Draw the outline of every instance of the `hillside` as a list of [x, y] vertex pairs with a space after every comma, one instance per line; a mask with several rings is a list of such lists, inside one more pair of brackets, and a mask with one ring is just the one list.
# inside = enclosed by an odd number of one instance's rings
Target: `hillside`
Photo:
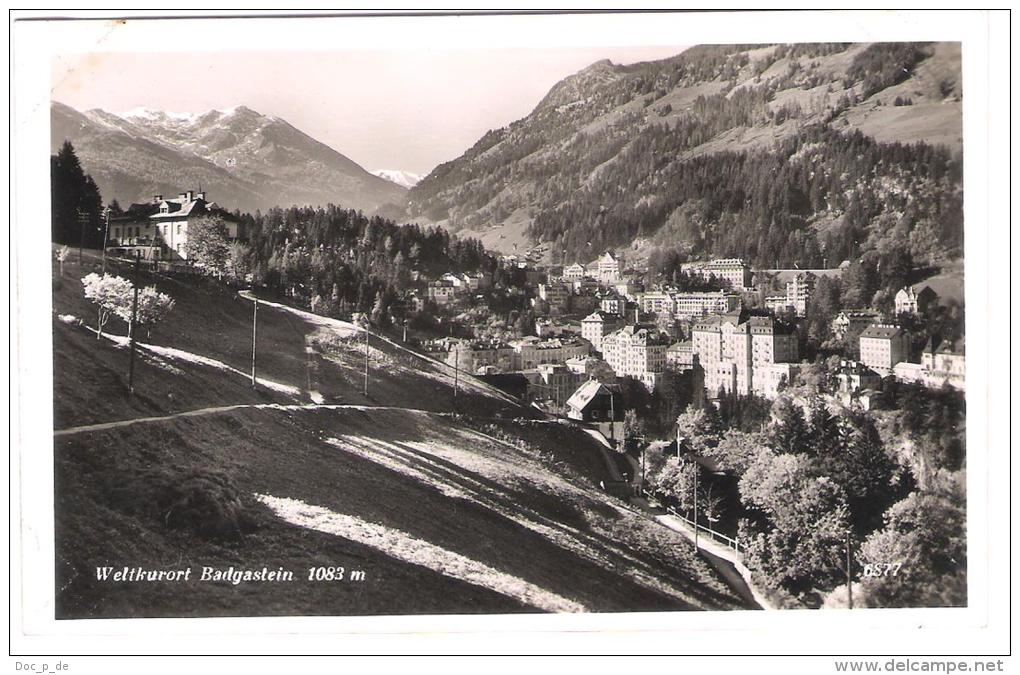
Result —
[[[54, 289], [56, 587], [58, 617], [306, 615], [726, 609], [748, 606], [681, 537], [603, 493], [596, 485], [607, 477], [603, 451], [588, 434], [569, 425], [543, 420], [482, 383], [460, 373], [456, 401], [450, 370], [379, 335], [370, 337], [369, 396], [363, 396], [364, 337], [348, 324], [266, 301], [259, 307], [259, 385], [253, 392], [248, 379], [252, 300], [203, 280], [141, 276], [177, 301], [169, 317], [141, 340], [133, 395], [127, 394], [124, 325], [115, 320], [107, 326], [111, 338], [96, 339], [92, 309], [82, 297], [78, 278], [99, 264], [92, 253], [81, 270], [71, 257]], [[158, 568], [290, 569], [297, 580], [275, 583], [188, 582], [187, 593], [174, 583], [115, 583], [95, 578], [97, 566]], [[344, 581], [308, 581], [308, 568], [344, 566]]]
[[889, 232], [897, 228], [898, 241], [914, 240], [912, 253], [917, 261], [932, 262], [957, 257], [962, 249], [962, 96], [959, 44], [884, 43], [700, 46], [661, 61], [622, 66], [603, 60], [556, 84], [527, 117], [486, 134], [462, 156], [437, 167], [408, 193], [408, 214], [479, 238], [490, 248], [511, 253], [515, 246], [545, 244], [555, 257], [589, 260], [602, 250], [644, 240], [697, 255], [742, 256], [761, 266], [820, 267], [891, 245]]
[[51, 148], [54, 152], [66, 139], [72, 142], [86, 172], [94, 177], [105, 200], [116, 199], [123, 204], [150, 200], [155, 193], [169, 195], [201, 185], [215, 201], [227, 209], [253, 212], [276, 206], [341, 204], [371, 212], [384, 205], [403, 202], [406, 190], [398, 184], [373, 175], [348, 158], [290, 125], [285, 120], [240, 106], [225, 111], [211, 110], [203, 114], [189, 115], [138, 109], [119, 115], [98, 109], [81, 112], [58, 102], [51, 103]]

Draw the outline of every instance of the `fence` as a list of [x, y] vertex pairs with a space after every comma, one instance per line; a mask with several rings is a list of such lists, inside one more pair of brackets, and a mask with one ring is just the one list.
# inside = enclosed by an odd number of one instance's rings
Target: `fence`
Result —
[[692, 527], [696, 529], [699, 534], [703, 534], [707, 536], [712, 540], [724, 545], [734, 551], [739, 560], [741, 554], [740, 545], [738, 540], [718, 532], [700, 524], [697, 524], [692, 520], [683, 515], [671, 506], [666, 508], [667, 512], [683, 521]]

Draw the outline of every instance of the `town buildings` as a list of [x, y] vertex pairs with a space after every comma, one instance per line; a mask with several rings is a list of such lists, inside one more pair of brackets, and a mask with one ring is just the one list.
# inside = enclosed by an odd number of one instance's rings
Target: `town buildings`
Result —
[[692, 341], [687, 341], [677, 342], [669, 346], [666, 353], [666, 362], [668, 367], [679, 372], [684, 372], [693, 368], [695, 364], [695, 360]]
[[817, 278], [812, 272], [802, 272], [795, 275], [786, 283], [784, 295], [767, 296], [763, 301], [766, 308], [776, 313], [791, 312], [798, 317], [806, 316], [809, 302], [814, 290]]
[[873, 324], [860, 333], [859, 344], [860, 361], [883, 377], [891, 374], [895, 365], [903, 361], [907, 361], [909, 354], [909, 338], [900, 327], [892, 324]]
[[906, 286], [898, 291], [894, 299], [895, 309], [895, 313], [897, 316], [901, 314], [910, 314], [915, 315], [925, 311], [929, 306], [937, 300], [938, 296], [929, 286], [925, 286], [920, 292], [916, 292], [912, 287]]
[[965, 389], [966, 372], [965, 363], [965, 347], [962, 339], [954, 343], [947, 340], [938, 341], [931, 337], [922, 352], [921, 363], [926, 372], [926, 381], [929, 386], [938, 387], [944, 383], [961, 390]]
[[749, 316], [742, 312], [731, 312], [726, 314], [709, 316], [696, 321], [692, 329], [692, 350], [704, 372], [705, 389], [712, 398], [720, 391], [745, 395], [753, 394], [773, 398], [784, 383], [792, 380], [798, 358], [798, 341], [793, 328], [771, 317]]
[[710, 314], [720, 314], [730, 312], [740, 307], [740, 295], [723, 291], [709, 292], [674, 293], [672, 297], [674, 302], [674, 310], [676, 318], [682, 321], [687, 321]]
[[672, 294], [661, 291], [641, 293], [638, 297], [638, 305], [642, 312], [649, 313], [674, 315], [676, 308], [676, 303]]
[[629, 377], [641, 381], [649, 391], [653, 391], [666, 367], [666, 352], [668, 345], [668, 340], [656, 330], [642, 325], [628, 325], [602, 337], [602, 353], [605, 361], [619, 377]]
[[569, 286], [562, 283], [553, 282], [549, 283], [543, 283], [538, 285], [538, 297], [547, 304], [548, 310], [551, 315], [556, 316], [562, 315], [568, 311], [570, 306], [571, 290]]
[[579, 282], [584, 280], [587, 276], [587, 271], [585, 267], [579, 263], [575, 263], [566, 267], [565, 267], [562, 273], [562, 279], [566, 282]]
[[597, 260], [597, 280], [603, 284], [614, 284], [621, 279], [621, 270], [619, 260], [614, 256], [612, 252], [607, 251]]
[[839, 383], [838, 388], [841, 393], [853, 395], [865, 390], [877, 388], [881, 385], [881, 376], [866, 365], [858, 361], [843, 359], [840, 363], [836, 376]]
[[439, 279], [429, 283], [427, 287], [427, 298], [442, 307], [454, 303], [456, 292], [456, 288], [452, 281]]
[[870, 325], [881, 321], [881, 315], [877, 312], [866, 309], [848, 309], [838, 313], [831, 321], [831, 329], [835, 339], [849, 343], [856, 344], [861, 332]]
[[610, 314], [601, 310], [596, 310], [584, 318], [581, 323], [581, 337], [589, 342], [597, 352], [602, 352], [603, 348], [602, 345], [604, 336], [616, 330], [622, 326], [622, 320], [617, 314]]
[[741, 259], [716, 259], [711, 261], [687, 263], [681, 265], [681, 271], [687, 274], [699, 277], [706, 280], [713, 278], [727, 282], [735, 290], [743, 290], [751, 287], [752, 277], [750, 267]]
[[607, 290], [598, 294], [599, 302], [599, 307], [604, 313], [620, 316], [624, 316], [628, 308], [628, 301], [625, 297], [614, 290]]

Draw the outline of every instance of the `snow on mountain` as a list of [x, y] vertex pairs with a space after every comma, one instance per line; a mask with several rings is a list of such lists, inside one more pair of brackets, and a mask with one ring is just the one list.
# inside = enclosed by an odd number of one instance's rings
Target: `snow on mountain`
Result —
[[55, 101], [51, 107], [51, 146], [54, 151], [67, 139], [73, 143], [85, 168], [99, 184], [103, 194], [124, 203], [148, 200], [154, 194], [175, 192], [201, 182], [215, 197], [218, 203], [246, 211], [263, 210], [280, 204], [324, 205], [330, 203], [372, 212], [381, 207], [403, 203], [407, 188], [400, 182], [373, 175], [352, 160], [276, 116], [263, 114], [242, 105], [196, 113], [163, 111], [141, 106], [118, 114], [96, 108], [82, 113]]
[[380, 169], [371, 171], [372, 174], [401, 186], [409, 189], [418, 183], [425, 175], [400, 170]]

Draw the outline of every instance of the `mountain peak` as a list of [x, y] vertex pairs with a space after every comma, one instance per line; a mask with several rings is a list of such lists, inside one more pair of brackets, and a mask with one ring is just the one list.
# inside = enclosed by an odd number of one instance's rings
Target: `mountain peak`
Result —
[[578, 74], [607, 70], [611, 70], [615, 68], [615, 64], [610, 59], [606, 58], [595, 62], [578, 72]]

